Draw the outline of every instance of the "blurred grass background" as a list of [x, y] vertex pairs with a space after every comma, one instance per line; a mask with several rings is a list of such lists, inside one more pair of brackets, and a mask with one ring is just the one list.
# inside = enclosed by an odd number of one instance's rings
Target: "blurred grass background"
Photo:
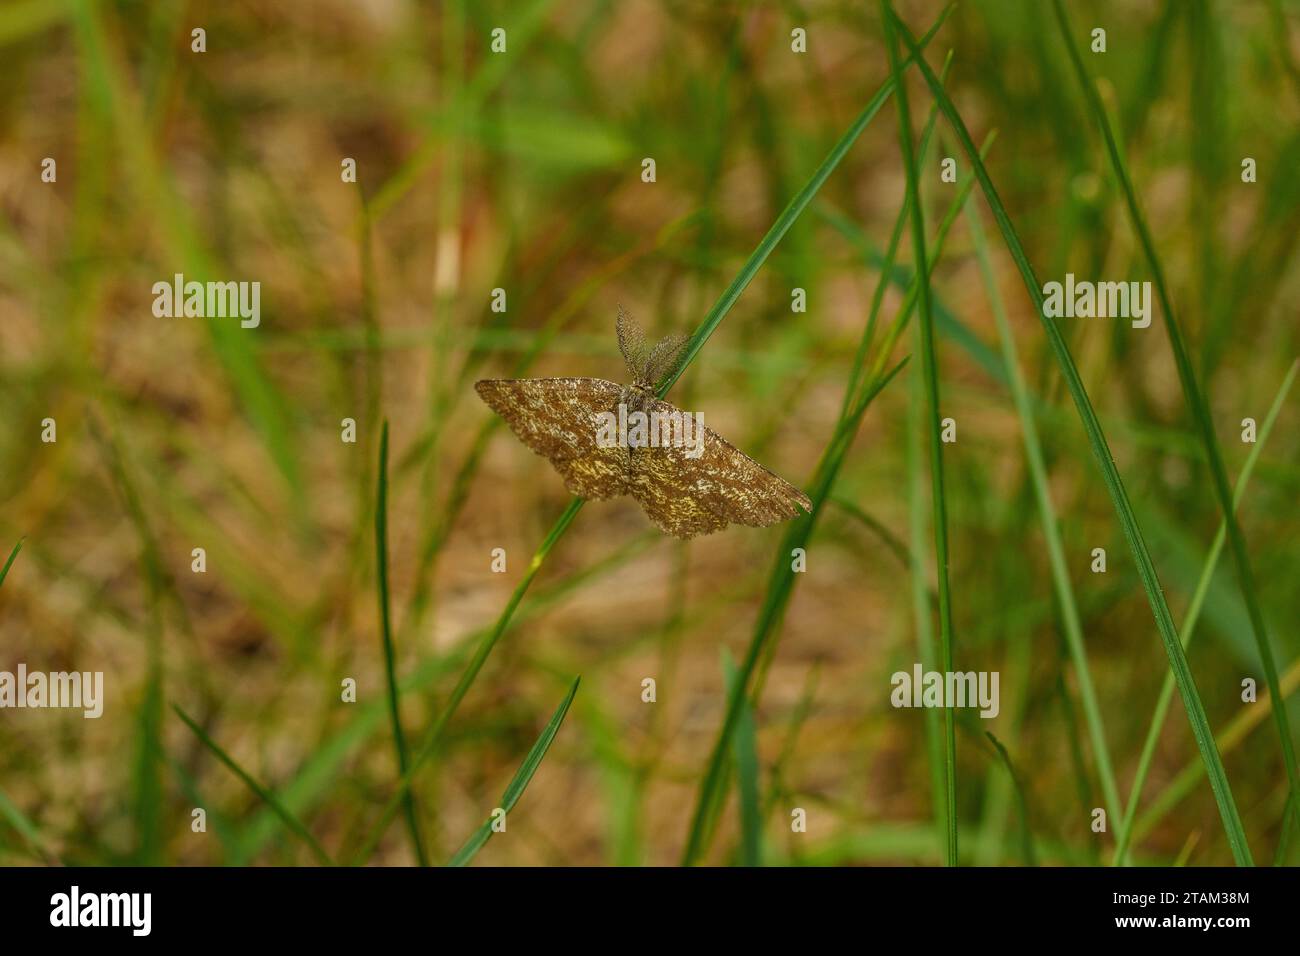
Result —
[[[621, 302], [654, 334], [692, 330], [890, 72], [876, 6], [834, 2], [168, 3], [14, 0], [0, 8], [0, 552], [26, 537], [0, 591], [0, 669], [105, 671], [105, 715], [7, 709], [0, 717], [0, 862], [309, 864], [319, 857], [166, 706], [175, 705], [339, 861], [365, 847], [400, 775], [389, 721], [374, 528], [381, 421], [391, 422], [387, 493], [391, 647], [407, 739], [421, 741], [569, 498], [551, 467], [519, 444], [471, 394], [477, 376], [623, 374], [612, 327]], [[1109, 863], [1116, 834], [1091, 832], [1091, 809], [1106, 804], [1021, 432], [1032, 408], [1111, 766], [1126, 801], [1168, 665], [1117, 520], [1041, 328], [977, 193], [953, 223], [931, 277], [943, 414], [957, 420], [958, 443], [944, 446], [956, 668], [1002, 673], [999, 718], [957, 714], [956, 802], [963, 863]], [[488, 864], [665, 864], [681, 859], [736, 659], [744, 658], [785, 529], [733, 529], [685, 544], [660, 536], [629, 500], [588, 504], [558, 542], [411, 788], [419, 828], [432, 860], [447, 861], [489, 815], [579, 673], [569, 713], [508, 822], [475, 859]], [[1123, 145], [1233, 481], [1259, 452], [1239, 513], [1284, 688], [1296, 690], [1300, 479], [1295, 401], [1283, 401], [1264, 448], [1240, 442], [1241, 418], [1266, 421], [1298, 354], [1300, 197], [1300, 6], [1281, 0], [1109, 0], [1067, 4], [1079, 46]], [[742, 713], [703, 859], [716, 863], [940, 863], [945, 818], [927, 712], [889, 707], [890, 673], [909, 669], [928, 639], [934, 569], [926, 506], [917, 355], [868, 407], [762, 661], [756, 702]], [[906, 186], [891, 98], [773, 252], [670, 397], [805, 490], [837, 426], [883, 266], [882, 327], [898, 313], [912, 278], [910, 241], [890, 243]], [[985, 161], [1040, 277], [1144, 281], [1150, 274], [1048, 4], [999, 0], [956, 6], [926, 52], [935, 70], [954, 51], [946, 86], [978, 142], [997, 129]], [[1178, 624], [1184, 624], [1221, 518], [1164, 330], [1093, 318], [1060, 323], [1104, 427]], [[1241, 592], [1227, 557], [1208, 580], [1189, 658], [1256, 860], [1291, 862], [1282, 753], [1264, 703], [1242, 704], [1241, 679], [1264, 680]], [[1135, 821], [1133, 862], [1220, 864], [1232, 859], [1181, 705], [1175, 703], [1157, 741]], [[153, 317], [151, 285], [174, 275], [262, 282], [262, 323]], [[928, 243], [971, 174], [942, 117], [918, 159]], [[368, 861], [415, 863], [409, 829], [394, 822]], [[909, 71], [909, 105], [918, 135], [932, 110], [928, 88]], [[920, 0], [896, 5], [918, 36], [944, 9]], [[1000, 307], [1025, 379], [1019, 405], [1004, 360]], [[959, 184], [939, 182], [942, 156], [957, 156]], [[888, 367], [916, 349], [911, 332], [900, 335]], [[1088, 52], [1093, 27], [1107, 29], [1107, 53]], [[807, 809], [808, 833], [789, 832], [793, 807]], [[359, 184], [340, 181], [342, 158], [356, 158]], [[1094, 547], [1107, 549], [1108, 573], [1089, 573]], [[1258, 161], [1258, 183], [1241, 183], [1241, 158]], [[58, 182], [40, 182], [42, 158], [57, 159]], [[190, 572], [192, 548], [206, 548], [208, 572]], [[45, 417], [57, 419], [58, 443], [40, 443]], [[207, 53], [190, 51], [192, 28], [207, 30]], [[207, 808], [208, 833], [190, 831], [196, 806]], [[792, 29], [807, 30], [807, 54], [791, 52]], [[791, 312], [793, 288], [807, 290], [808, 312]], [[642, 158], [655, 158], [657, 182], [641, 182]], [[489, 310], [495, 287], [507, 290], [507, 312]], [[351, 417], [358, 443], [340, 441], [340, 420]], [[506, 52], [489, 52], [495, 27], [506, 29]]]

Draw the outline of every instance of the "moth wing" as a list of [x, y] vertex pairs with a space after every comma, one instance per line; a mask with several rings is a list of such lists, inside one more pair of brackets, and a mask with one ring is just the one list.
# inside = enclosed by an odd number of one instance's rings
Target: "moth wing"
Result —
[[728, 524], [728, 520], [704, 505], [694, 494], [694, 477], [680, 466], [672, 453], [678, 448], [632, 448], [629, 490], [653, 524], [662, 531], [680, 538], [688, 538], [720, 530]]
[[[630, 490], [654, 523], [666, 532], [683, 538], [719, 530], [731, 522], [762, 528], [798, 516], [802, 511], [811, 511], [811, 501], [802, 492], [742, 452], [707, 427], [703, 427], [703, 441], [700, 456], [691, 459], [691, 445], [668, 445], [632, 449]], [[657, 400], [650, 409], [662, 416], [678, 411], [669, 403]]]
[[601, 414], [615, 412], [622, 388], [615, 383], [595, 378], [546, 378], [529, 379], [481, 380], [475, 384], [476, 391], [485, 402], [504, 419], [519, 439], [532, 450], [548, 459], [564, 479], [566, 488], [576, 496], [592, 499], [610, 498], [628, 493], [629, 459], [628, 448], [620, 446], [601, 447], [596, 440]]

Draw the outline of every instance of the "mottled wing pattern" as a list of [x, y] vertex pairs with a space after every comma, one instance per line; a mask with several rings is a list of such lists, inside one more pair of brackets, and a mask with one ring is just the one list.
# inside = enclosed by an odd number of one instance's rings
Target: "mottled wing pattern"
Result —
[[[811, 512], [811, 502], [801, 491], [760, 465], [710, 429], [705, 429], [702, 455], [694, 459], [687, 457], [688, 448], [680, 446], [633, 448], [630, 457], [630, 490], [655, 525], [665, 532], [685, 538], [720, 530], [730, 522], [763, 528], [799, 515], [801, 509]], [[665, 415], [676, 410], [668, 402], [656, 401], [650, 410]]]
[[717, 531], [728, 526], [727, 518], [709, 509], [693, 495], [693, 472], [682, 470], [673, 454], [683, 452], [678, 448], [651, 447], [631, 449], [630, 491], [654, 525], [662, 531], [680, 538], [688, 538]]
[[599, 413], [616, 411], [621, 389], [618, 384], [597, 378], [548, 378], [530, 379], [483, 380], [476, 383], [475, 389], [485, 402], [504, 419], [520, 440], [535, 452], [549, 459], [562, 476], [569, 491], [581, 498], [604, 499], [628, 494], [629, 450], [623, 446], [601, 447], [596, 442]]

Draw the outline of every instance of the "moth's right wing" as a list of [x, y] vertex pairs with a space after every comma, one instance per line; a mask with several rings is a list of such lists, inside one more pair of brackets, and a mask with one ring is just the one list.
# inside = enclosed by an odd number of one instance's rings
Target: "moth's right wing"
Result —
[[[804, 493], [766, 468], [700, 422], [697, 427], [703, 430], [702, 443], [694, 459], [686, 446], [671, 444], [631, 450], [631, 491], [652, 521], [664, 532], [684, 538], [713, 532], [733, 523], [763, 528], [812, 511], [812, 503]], [[655, 400], [650, 413], [665, 417], [683, 414], [666, 401]]]
[[604, 499], [628, 493], [629, 459], [628, 448], [620, 444], [601, 448], [596, 439], [601, 413], [615, 413], [622, 389], [618, 384], [597, 378], [548, 378], [532, 379], [482, 380], [474, 385], [483, 400], [502, 417], [522, 442], [535, 452], [547, 458], [562, 476], [569, 491], [581, 498]]

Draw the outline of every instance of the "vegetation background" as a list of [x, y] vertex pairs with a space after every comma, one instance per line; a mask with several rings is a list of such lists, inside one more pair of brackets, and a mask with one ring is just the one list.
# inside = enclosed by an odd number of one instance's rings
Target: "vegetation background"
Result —
[[[712, 309], [770, 228], [892, 73], [880, 8], [850, 1], [556, 0], [175, 3], [10, 0], [0, 13], [0, 560], [23, 539], [0, 589], [0, 669], [104, 671], [105, 714], [11, 709], [0, 714], [0, 862], [101, 864], [403, 864], [450, 859], [497, 805], [516, 771], [527, 789], [475, 862], [490, 864], [937, 864], [947, 856], [940, 714], [890, 707], [890, 674], [938, 657], [921, 327], [906, 321], [916, 287], [895, 96], [873, 116], [732, 305]], [[963, 864], [1228, 863], [1234, 858], [1179, 698], [1152, 724], [1170, 667], [1115, 511], [1046, 336], [962, 150], [916, 69], [905, 74], [927, 242], [950, 226], [931, 276], [940, 413], [958, 424], [944, 457], [954, 666], [1001, 673], [999, 717], [956, 714], [953, 796]], [[1070, 0], [1070, 35], [1097, 87], [1152, 235], [1231, 481], [1257, 457], [1238, 514], [1293, 725], [1300, 666], [1299, 411], [1291, 397], [1300, 305], [1300, 6], [1288, 0]], [[1223, 516], [1160, 315], [1147, 330], [1100, 318], [1058, 323], [1103, 426], [1180, 631], [1197, 619], [1187, 656], [1256, 862], [1293, 862], [1284, 761], [1245, 596], [1216, 532]], [[470, 387], [478, 376], [624, 375], [613, 335], [620, 303], [656, 336], [719, 321], [670, 397], [820, 502], [816, 524], [727, 531], [685, 543], [659, 535], [629, 499], [572, 508], [559, 476], [497, 424]], [[974, 139], [989, 144], [986, 166], [1040, 279], [1151, 280], [1150, 267], [1051, 4], [1034, 0], [959, 3], [926, 48]], [[151, 284], [173, 277], [261, 281], [262, 323], [153, 317]], [[848, 395], [911, 356], [844, 436]], [[940, 2], [896, 3], [915, 37], [944, 13]], [[783, 577], [792, 536], [807, 532], [807, 572]], [[426, 753], [397, 819], [399, 764]], [[387, 648], [405, 734], [394, 747]], [[386, 563], [377, 559], [375, 514], [386, 496]], [[733, 734], [718, 736], [741, 667]], [[1115, 810], [1144, 779], [1129, 828]], [[543, 730], [579, 674], [563, 724]], [[390, 422], [386, 481], [379, 466], [383, 420]], [[40, 181], [42, 158], [57, 159], [57, 183]], [[1110, 808], [1108, 832], [1093, 832], [1095, 807]], [[946, 156], [957, 158], [958, 183], [940, 181]], [[1107, 550], [1107, 572], [1091, 573], [1092, 548]], [[1242, 158], [1257, 160], [1258, 182], [1242, 183]], [[1241, 702], [1246, 677], [1259, 683], [1259, 703]], [[340, 441], [342, 419], [356, 419], [357, 443]], [[44, 418], [57, 420], [57, 443], [39, 440]], [[359, 183], [342, 182], [343, 158], [355, 158]], [[191, 831], [192, 808], [206, 808], [207, 832]], [[807, 811], [807, 833], [791, 832], [792, 809]], [[1268, 434], [1243, 444], [1243, 417]], [[381, 626], [381, 569], [392, 611]], [[1052, 538], [1067, 575], [1053, 579]]]

